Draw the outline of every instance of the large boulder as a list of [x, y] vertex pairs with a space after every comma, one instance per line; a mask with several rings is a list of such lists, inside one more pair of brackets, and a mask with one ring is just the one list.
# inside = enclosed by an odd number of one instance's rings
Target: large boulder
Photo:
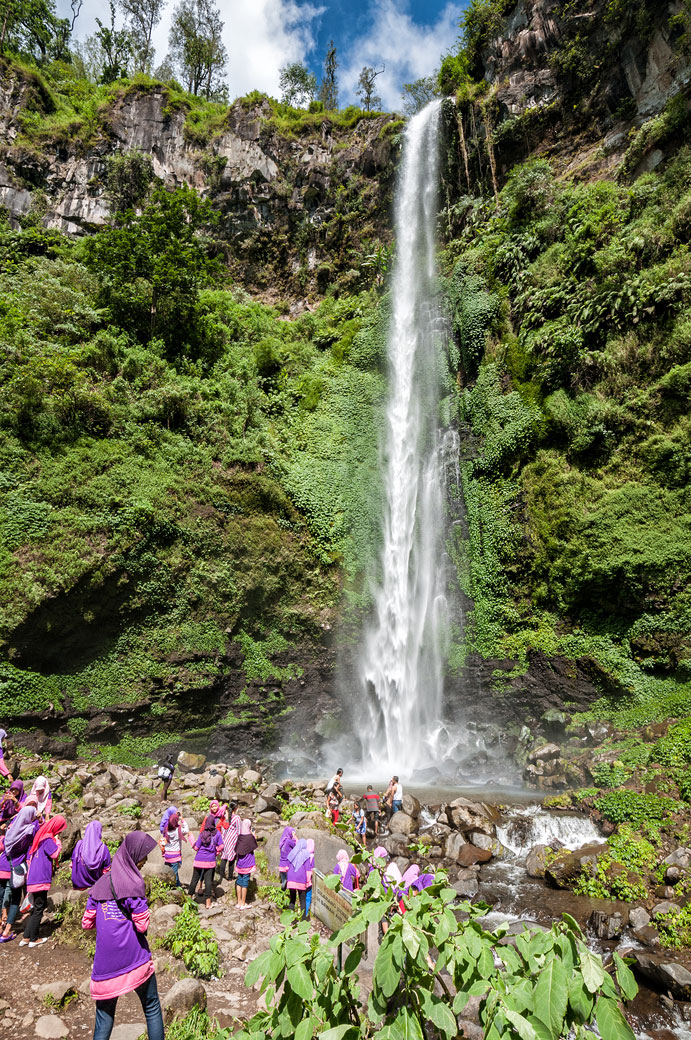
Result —
[[270, 813], [274, 813], [280, 816], [284, 804], [276, 798], [265, 794], [259, 796], [256, 800], [254, 807], [255, 813], [259, 814]]
[[[299, 826], [296, 830], [299, 838], [313, 839], [315, 843], [315, 867], [325, 874], [332, 873], [337, 861], [336, 857], [339, 850], [345, 848], [351, 855], [354, 851], [343, 839], [313, 828]], [[267, 840], [264, 848], [268, 860], [269, 868], [276, 871], [278, 867], [279, 857], [279, 846], [282, 829], [277, 829]], [[290, 822], [295, 826], [294, 819]]]
[[444, 848], [444, 854], [447, 859], [457, 862], [459, 853], [466, 843], [462, 834], [452, 832], [447, 837]]
[[691, 848], [683, 847], [679, 847], [661, 862], [668, 867], [678, 867], [685, 871], [691, 869]]
[[177, 761], [178, 765], [184, 770], [194, 772], [202, 772], [206, 763], [206, 757], [203, 755], [182, 751], [178, 754]]
[[322, 812], [316, 811], [295, 813], [290, 822], [293, 827], [298, 828], [310, 828], [330, 832], [330, 819]]
[[415, 820], [405, 812], [400, 811], [393, 814], [389, 822], [389, 830], [391, 834], [398, 834], [409, 835], [414, 832], [416, 827]]
[[476, 846], [467, 843], [461, 848], [457, 857], [457, 862], [464, 867], [469, 867], [475, 864], [483, 863], [489, 861], [493, 855], [492, 851], [478, 848]]
[[608, 847], [605, 843], [594, 843], [573, 851], [566, 849], [559, 851], [546, 869], [545, 878], [549, 883], [558, 888], [570, 888], [585, 869], [594, 869], [597, 863], [598, 857], [605, 853]]
[[612, 913], [604, 910], [597, 909], [593, 911], [588, 920], [588, 927], [598, 938], [606, 940], [612, 940], [620, 936], [624, 927], [627, 922], [627, 913], [618, 910]]
[[188, 977], [180, 980], [170, 989], [163, 999], [162, 1006], [164, 1021], [167, 1026], [175, 1018], [186, 1014], [196, 1006], [203, 1010], [207, 1007], [207, 995], [204, 986], [198, 979]]
[[630, 950], [630, 955], [634, 958], [633, 971], [646, 982], [655, 988], [670, 993], [674, 999], [682, 1001], [691, 1001], [691, 972], [689, 963], [683, 963], [668, 954], [651, 953], [640, 950]]
[[544, 878], [545, 875], [547, 851], [551, 851], [547, 845], [540, 844], [531, 848], [526, 858], [525, 866], [528, 876], [535, 878]]
[[402, 800], [402, 811], [415, 819], [419, 817], [421, 809], [420, 801], [415, 797], [405, 793]]

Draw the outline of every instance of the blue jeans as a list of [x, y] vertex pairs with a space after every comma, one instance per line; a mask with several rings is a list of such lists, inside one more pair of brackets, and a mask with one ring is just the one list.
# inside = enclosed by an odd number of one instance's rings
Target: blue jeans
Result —
[[[147, 1030], [149, 1040], [164, 1040], [164, 1027], [155, 973], [150, 978], [135, 990], [140, 1000], [146, 1018]], [[93, 1040], [109, 1040], [113, 1027], [117, 1001], [117, 997], [106, 1000], [96, 1001], [96, 1014]]]
[[168, 861], [167, 865], [174, 875], [176, 887], [183, 887], [180, 881], [179, 876], [179, 869], [181, 865], [179, 861], [169, 862]]
[[396, 800], [396, 799], [392, 801], [392, 815], [397, 812], [402, 811], [402, 800]]

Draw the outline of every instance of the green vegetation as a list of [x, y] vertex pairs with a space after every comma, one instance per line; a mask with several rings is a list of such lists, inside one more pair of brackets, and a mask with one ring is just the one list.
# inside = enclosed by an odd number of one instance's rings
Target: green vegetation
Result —
[[201, 978], [218, 978], [220, 974], [220, 964], [218, 944], [212, 931], [201, 926], [197, 905], [188, 899], [175, 919], [174, 927], [160, 940], [160, 944], [182, 960], [191, 975]]
[[457, 376], [448, 404], [479, 441], [479, 455], [461, 468], [470, 530], [464, 539], [458, 527], [451, 548], [464, 591], [475, 601], [466, 647], [489, 657], [512, 658], [524, 669], [531, 652], [592, 660], [594, 676], [606, 697], [591, 713], [629, 727], [691, 710], [689, 595], [691, 566], [687, 461], [690, 430], [684, 403], [691, 357], [688, 324], [691, 283], [684, 212], [691, 198], [691, 152], [683, 148], [661, 173], [647, 174], [630, 186], [609, 181], [580, 185], [557, 181], [545, 159], [516, 166], [495, 205], [485, 203], [448, 214], [456, 233], [447, 241], [445, 293], [455, 332], [449, 360]]
[[[299, 922], [293, 913], [281, 916], [286, 929], [273, 937], [270, 950], [256, 958], [246, 974], [247, 987], [261, 981], [267, 1004], [235, 1036], [237, 1040], [318, 1035], [326, 1040], [354, 1040], [358, 1037], [422, 1037], [431, 1022], [442, 1037], [458, 1036], [458, 1019], [471, 996], [480, 996], [479, 1019], [486, 1037], [502, 1036], [512, 1040], [540, 1037], [556, 1039], [595, 1021], [604, 1040], [632, 1040], [633, 1034], [622, 1013], [620, 1001], [632, 999], [638, 988], [628, 967], [615, 953], [613, 977], [603, 969], [601, 958], [588, 951], [577, 923], [567, 916], [548, 932], [523, 932], [513, 945], [499, 945], [506, 925], [493, 932], [484, 931], [476, 919], [486, 908], [461, 904], [467, 919], [458, 922], [450, 906], [456, 896], [441, 874], [436, 885], [407, 901], [407, 914], [390, 913], [395, 904], [393, 892], [384, 893], [376, 869], [371, 872], [363, 890], [354, 895], [355, 911], [347, 924], [326, 944], [310, 933], [309, 922]], [[360, 1004], [357, 970], [365, 948], [361, 938], [370, 923], [389, 916], [389, 927], [379, 947], [372, 977], [372, 992], [366, 1006]], [[334, 947], [345, 942], [351, 947], [341, 971], [335, 963]], [[452, 975], [455, 997], [443, 981], [442, 970]]]

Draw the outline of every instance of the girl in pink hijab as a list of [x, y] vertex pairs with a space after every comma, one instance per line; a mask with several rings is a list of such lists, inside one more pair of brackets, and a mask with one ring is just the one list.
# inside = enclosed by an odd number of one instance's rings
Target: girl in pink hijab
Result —
[[346, 849], [340, 849], [336, 855], [337, 862], [333, 872], [336, 875], [340, 876], [343, 888], [351, 892], [359, 888], [359, 875], [356, 866], [351, 863]]

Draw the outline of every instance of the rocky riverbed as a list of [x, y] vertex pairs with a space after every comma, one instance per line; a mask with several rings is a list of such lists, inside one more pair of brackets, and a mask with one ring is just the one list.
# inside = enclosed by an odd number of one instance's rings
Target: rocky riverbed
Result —
[[[691, 960], [687, 952], [664, 950], [655, 924], [660, 902], [617, 903], [574, 895], [569, 886], [574, 875], [606, 853], [605, 837], [587, 814], [542, 809], [539, 805], [502, 805], [460, 795], [438, 804], [425, 804], [408, 793], [401, 811], [388, 822], [379, 838], [403, 871], [413, 860], [429, 870], [445, 869], [460, 898], [488, 904], [488, 924], [509, 919], [512, 931], [544, 927], [567, 911], [579, 921], [592, 945], [606, 955], [615, 949], [632, 957], [642, 991], [629, 1009], [636, 1034], [660, 1040], [691, 1035]], [[248, 963], [266, 948], [280, 925], [272, 895], [279, 834], [288, 816], [300, 835], [315, 838], [317, 868], [330, 873], [344, 838], [334, 830], [322, 811], [324, 781], [270, 781], [259, 770], [206, 762], [204, 757], [182, 753], [168, 801], [180, 807], [193, 832], [200, 823], [211, 798], [234, 799], [253, 820], [260, 844], [258, 884], [247, 912], [237, 911], [233, 884], [220, 882], [212, 909], [199, 911], [219, 944], [222, 977], [203, 982], [189, 977], [181, 961], [155, 946], [159, 982], [168, 1020], [201, 1001], [224, 1027], [252, 1015], [261, 997], [243, 985]], [[153, 772], [95, 762], [55, 762], [49, 774], [55, 795], [55, 809], [68, 817], [61, 866], [55, 878], [43, 927], [49, 943], [30, 951], [10, 942], [0, 950], [0, 1017], [17, 1038], [86, 1036], [93, 1025], [93, 1007], [88, 991], [90, 964], [88, 941], [78, 930], [84, 896], [71, 890], [68, 861], [76, 841], [90, 819], [101, 819], [106, 840], [115, 844], [133, 827], [157, 834], [162, 807]], [[150, 887], [153, 943], [169, 933], [180, 910], [181, 897], [164, 883], [168, 872], [155, 851], [144, 869]], [[664, 873], [671, 895], [683, 906], [687, 879], [691, 876], [691, 850], [681, 846], [669, 854]], [[134, 1040], [142, 1028], [141, 1008], [131, 995], [120, 1002], [115, 1040]], [[24, 779], [47, 769], [41, 760], [25, 760], [20, 764]], [[183, 882], [189, 882], [193, 851], [186, 845], [181, 873]], [[466, 1034], [479, 1036], [477, 1023], [468, 1020]], [[343, 805], [346, 815], [353, 802], [348, 797]], [[368, 982], [366, 970], [361, 975], [364, 988]]]

